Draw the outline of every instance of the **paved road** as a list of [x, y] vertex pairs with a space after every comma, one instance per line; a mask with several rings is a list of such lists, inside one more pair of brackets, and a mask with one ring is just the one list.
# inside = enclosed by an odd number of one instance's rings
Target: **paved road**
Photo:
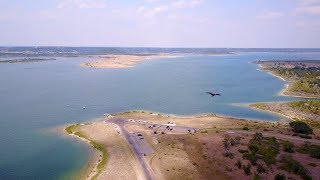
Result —
[[[307, 141], [313, 144], [320, 144], [320, 141], [315, 139], [305, 139], [298, 137], [286, 135], [279, 134], [275, 134], [263, 132], [262, 134], [263, 136], [272, 137], [276, 137], [276, 138], [289, 140], [298, 141], [306, 142]], [[251, 131], [235, 130], [229, 130], [224, 132], [227, 132], [225, 133], [232, 134], [236, 133], [241, 134], [247, 134], [252, 135], [256, 133], [257, 132]]]
[[128, 119], [130, 120], [119, 118], [109, 118], [104, 121], [108, 123], [113, 123], [115, 124], [115, 128], [119, 135], [123, 135], [127, 141], [130, 147], [137, 158], [142, 167], [145, 174], [146, 179], [150, 180], [154, 179], [153, 172], [149, 165], [145, 162], [144, 157], [146, 155], [152, 154], [154, 152], [153, 150], [141, 134], [137, 132], [131, 133], [127, 131], [124, 127], [127, 124], [141, 124], [145, 126], [145, 127], [153, 130], [158, 133], [194, 133], [199, 130], [196, 128], [189, 127], [177, 126], [174, 124], [158, 124], [150, 123], [146, 121], [142, 120], [134, 120]]
[[124, 136], [133, 152], [137, 158], [142, 167], [144, 172], [145, 172], [145, 176], [147, 180], [151, 180], [154, 179], [153, 173], [152, 170], [145, 161], [143, 157], [144, 157], [144, 154], [151, 153], [153, 153], [153, 150], [145, 140], [146, 139], [142, 139], [141, 140], [142, 136], [138, 136], [138, 134], [130, 133], [124, 128], [124, 125], [129, 122], [128, 121], [124, 119], [118, 118], [114, 118], [104, 121], [107, 122], [116, 124], [119, 128], [118, 129], [116, 128], [119, 133], [119, 134]]

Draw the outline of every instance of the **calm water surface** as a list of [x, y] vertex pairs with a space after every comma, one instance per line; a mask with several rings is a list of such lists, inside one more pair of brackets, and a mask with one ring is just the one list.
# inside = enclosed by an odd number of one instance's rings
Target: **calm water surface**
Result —
[[[280, 58], [309, 58], [320, 57], [317, 53], [310, 54], [302, 53], [298, 54], [290, 53], [241, 53], [235, 56], [192, 56], [164, 59], [157, 59], [146, 61], [131, 69], [97, 69], [83, 68], [78, 65], [83, 61], [89, 60], [85, 57], [69, 58], [60, 58], [56, 61], [50, 61], [38, 63], [0, 64], [0, 142], [1, 146], [0, 155], [0, 179], [55, 179], [63, 177], [66, 173], [78, 171], [88, 161], [88, 151], [86, 147], [79, 143], [47, 131], [47, 129], [63, 124], [87, 121], [101, 116], [105, 113], [110, 113], [138, 109], [182, 115], [205, 113], [215, 113], [229, 116], [274, 121], [281, 118], [275, 115], [261, 112], [239, 105], [249, 103], [267, 101], [288, 101], [294, 98], [277, 96], [278, 92], [283, 88], [284, 82], [266, 73], [257, 70], [258, 66], [249, 62], [259, 59]], [[221, 97], [211, 98], [205, 91], [212, 91], [222, 93]], [[88, 108], [83, 110], [83, 105]]]

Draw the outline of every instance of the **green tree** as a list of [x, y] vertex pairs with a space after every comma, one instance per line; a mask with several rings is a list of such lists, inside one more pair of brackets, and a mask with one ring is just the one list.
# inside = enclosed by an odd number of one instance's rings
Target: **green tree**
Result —
[[301, 121], [293, 121], [289, 123], [289, 124], [293, 131], [297, 133], [308, 134], [312, 134], [313, 132], [312, 128], [306, 123]]

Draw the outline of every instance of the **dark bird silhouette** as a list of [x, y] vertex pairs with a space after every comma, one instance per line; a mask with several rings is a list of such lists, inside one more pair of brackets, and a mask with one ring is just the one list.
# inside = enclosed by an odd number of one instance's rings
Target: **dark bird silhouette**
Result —
[[206, 92], [206, 93], [211, 95], [212, 97], [217, 96], [221, 96], [221, 95], [216, 93]]

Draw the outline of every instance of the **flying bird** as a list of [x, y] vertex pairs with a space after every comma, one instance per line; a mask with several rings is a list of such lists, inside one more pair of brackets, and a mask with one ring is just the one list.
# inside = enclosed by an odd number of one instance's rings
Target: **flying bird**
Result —
[[206, 92], [206, 93], [211, 95], [212, 97], [217, 96], [221, 96], [221, 95], [216, 93]]

